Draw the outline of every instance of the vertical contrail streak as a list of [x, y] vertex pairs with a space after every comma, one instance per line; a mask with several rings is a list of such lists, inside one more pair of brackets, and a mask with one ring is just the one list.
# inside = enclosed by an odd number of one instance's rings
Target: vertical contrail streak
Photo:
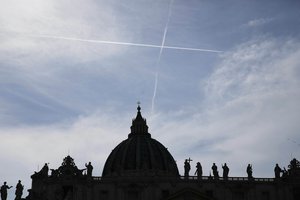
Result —
[[169, 5], [168, 16], [166, 24], [164, 31], [162, 42], [160, 49], [159, 55], [156, 64], [156, 70], [155, 79], [153, 95], [152, 100], [151, 110], [151, 114], [153, 114], [154, 110], [154, 108], [156, 96], [157, 91], [158, 83], [159, 70], [161, 57], [163, 50], [167, 33], [170, 20], [172, 12], [172, 8], [173, 2], [175, 0], [171, 0]]

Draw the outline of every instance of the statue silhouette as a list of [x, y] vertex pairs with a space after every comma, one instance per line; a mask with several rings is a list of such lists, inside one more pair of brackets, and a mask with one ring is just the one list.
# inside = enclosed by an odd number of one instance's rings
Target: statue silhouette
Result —
[[222, 164], [223, 172], [223, 178], [226, 180], [228, 177], [229, 172], [229, 168], [225, 162], [224, 167]]
[[196, 174], [198, 179], [202, 179], [202, 173], [203, 175], [202, 167], [200, 162], [197, 162], [195, 174], [195, 176]]
[[7, 190], [13, 187], [11, 186], [7, 186], [5, 181], [3, 186], [2, 184], [0, 191], [1, 193], [1, 200], [6, 200], [7, 198]]
[[184, 176], [187, 178], [189, 176], [189, 172], [191, 168], [189, 160], [190, 161], [192, 160], [188, 159], [190, 160], [186, 159], [184, 163], [184, 171], [185, 169]]
[[43, 176], [47, 177], [48, 175], [49, 168], [47, 163], [45, 163], [45, 164], [41, 170], [42, 171], [40, 171]]
[[24, 186], [21, 184], [21, 180], [19, 180], [16, 186], [15, 196], [16, 194], [15, 200], [21, 200], [22, 194], [23, 194], [23, 190]]
[[284, 171], [279, 167], [279, 166], [277, 163], [274, 169], [275, 174], [275, 178], [280, 178], [280, 173]]
[[217, 169], [217, 165], [216, 167], [215, 163], [213, 163], [212, 168], [214, 179], [218, 179], [219, 177], [218, 170]]
[[248, 175], [248, 178], [251, 179], [253, 178], [252, 173], [253, 173], [252, 169], [252, 165], [250, 164], [248, 164], [246, 171]]
[[33, 177], [40, 178], [44, 178], [48, 177], [48, 174], [49, 168], [47, 163], [45, 163], [45, 164], [39, 172], [35, 172], [33, 176]]
[[92, 176], [93, 166], [92, 167], [91, 162], [87, 163], [89, 164], [85, 164], [87, 171], [87, 176], [90, 177]]

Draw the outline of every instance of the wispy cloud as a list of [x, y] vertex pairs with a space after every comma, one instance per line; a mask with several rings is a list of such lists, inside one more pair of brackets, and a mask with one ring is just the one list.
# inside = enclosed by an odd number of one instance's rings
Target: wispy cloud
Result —
[[[1, 140], [0, 151], [5, 153], [0, 154], [0, 159], [6, 161], [2, 163], [2, 169], [0, 173], [1, 180], [9, 180], [9, 185], [21, 179], [27, 190], [31, 184], [30, 176], [35, 171], [41, 168], [44, 163], [49, 162], [51, 168], [55, 168], [59, 167], [63, 159], [69, 152], [71, 156], [75, 158], [76, 163], [79, 168], [84, 168], [84, 163], [91, 161], [95, 167], [94, 174], [100, 176], [102, 172], [102, 168], [107, 157], [113, 148], [126, 137], [129, 131], [129, 124], [131, 117], [127, 116], [127, 120], [122, 120], [119, 115], [112, 114], [113, 118], [103, 116], [101, 111], [96, 111], [88, 116], [82, 116], [73, 122], [68, 123], [64, 122], [45, 126], [41, 125], [37, 126], [22, 126], [11, 128], [1, 128], [0, 132]], [[10, 170], [13, 166], [14, 171]]]
[[[221, 163], [228, 162], [231, 176], [245, 176], [245, 165], [252, 163], [254, 167], [254, 176], [272, 176], [275, 161], [282, 166], [287, 165], [291, 155], [299, 157], [299, 103], [299, 65], [300, 50], [298, 29], [295, 25], [298, 14], [297, 6], [282, 2], [265, 13], [257, 7], [269, 6], [274, 3], [248, 3], [235, 4], [191, 1], [187, 2], [174, 1], [174, 9], [164, 44], [160, 45], [165, 28], [169, 1], [152, 0], [123, 2], [117, 1], [86, 1], [82, 0], [66, 1], [11, 0], [0, 2], [0, 133], [1, 137], [0, 154], [1, 163], [4, 170], [0, 170], [0, 177], [12, 184], [19, 179], [23, 180], [27, 190], [30, 186], [30, 174], [46, 162], [50, 162], [50, 168], [59, 166], [69, 149], [79, 168], [83, 167], [85, 162], [93, 161], [95, 175], [100, 175], [106, 158], [110, 152], [118, 143], [127, 138], [132, 117], [135, 117], [135, 102], [141, 99], [143, 116], [147, 118], [152, 136], [162, 142], [174, 156], [182, 174], [184, 158], [191, 157], [194, 165], [198, 160], [202, 163], [205, 175], [209, 174], [212, 162]], [[150, 116], [153, 83], [155, 76], [155, 62], [162, 45], [164, 49], [159, 75], [160, 86], [157, 91], [160, 98], [157, 102], [155, 112]], [[148, 44], [156, 46], [152, 48], [138, 47], [133, 44]], [[110, 42], [123, 42], [125, 45], [115, 45]], [[272, 38], [258, 37], [260, 35], [272, 35]], [[213, 49], [220, 48], [226, 52], [218, 52]], [[200, 53], [211, 49], [213, 53]], [[31, 35], [52, 37], [27, 37]], [[232, 15], [237, 9], [242, 11]], [[276, 26], [266, 26], [274, 22]], [[204, 45], [205, 49], [196, 49]], [[237, 28], [244, 24], [244, 28]]]
[[[256, 176], [272, 176], [272, 167], [277, 161], [281, 165], [287, 165], [291, 153], [298, 158], [299, 147], [287, 141], [289, 137], [300, 139], [298, 135], [299, 125], [296, 121], [299, 117], [300, 105], [299, 107], [300, 94], [298, 89], [300, 85], [299, 67], [300, 63], [298, 59], [300, 46], [299, 41], [289, 40], [283, 42], [275, 39], [262, 38], [240, 45], [234, 50], [223, 55], [222, 61], [208, 79], [205, 85], [205, 100], [192, 109], [191, 116], [175, 121], [170, 115], [158, 117], [159, 125], [155, 127], [155, 132], [168, 142], [171, 149], [179, 156], [180, 160], [190, 156], [203, 163], [205, 169], [210, 169], [211, 162], [217, 162], [219, 166], [223, 161], [231, 164], [233, 174], [242, 176], [247, 162], [253, 163], [257, 171]], [[208, 141], [212, 141], [209, 148], [205, 147], [200, 147]], [[189, 108], [182, 112], [188, 116]], [[178, 163], [181, 168], [184, 163]]]
[[46, 63], [55, 60], [68, 59], [72, 58], [74, 63], [85, 62], [89, 60], [103, 58], [120, 53], [125, 48], [117, 48], [114, 46], [96, 47], [92, 50], [85, 45], [80, 43], [74, 44], [67, 42], [48, 40], [29, 37], [27, 35], [61, 35], [66, 37], [93, 38], [97, 38], [100, 40], [125, 41], [124, 36], [128, 42], [132, 36], [128, 30], [122, 26], [117, 19], [118, 13], [116, 13], [111, 4], [105, 4], [100, 2], [76, 0], [71, 3], [67, 1], [58, 1], [56, 0], [44, 2], [33, 0], [22, 2], [15, 0], [4, 3], [1, 3], [0, 13], [0, 17], [2, 24], [0, 30], [0, 37], [1, 45], [0, 50], [2, 63], [22, 66], [22, 68], [45, 68]]
[[[299, 105], [300, 96], [299, 89], [299, 42], [292, 40], [281, 42], [275, 39], [264, 38], [247, 42], [224, 54], [221, 61], [205, 83], [205, 100], [192, 107], [167, 113], [158, 112], [151, 116], [143, 110], [144, 117], [148, 118], [148, 123], [152, 137], [162, 142], [169, 150], [177, 161], [178, 167], [182, 173], [184, 158], [191, 157], [195, 162], [199, 161], [203, 164], [204, 174], [208, 175], [212, 162], [216, 162], [219, 166], [225, 162], [229, 163], [231, 176], [245, 176], [245, 164], [252, 163], [254, 167], [254, 176], [272, 176], [274, 164], [278, 162], [282, 166], [287, 165], [291, 153], [298, 158], [299, 146], [290, 144], [288, 137], [298, 142], [299, 138], [298, 132], [300, 128], [298, 122], [300, 110]], [[3, 167], [8, 169], [13, 165], [20, 174], [1, 171], [0, 175], [3, 179], [16, 181], [21, 177], [28, 188], [30, 184], [29, 175], [45, 162], [50, 162], [50, 168], [58, 167], [63, 157], [70, 151], [79, 167], [83, 167], [85, 162], [92, 161], [96, 170], [94, 175], [101, 175], [101, 170], [109, 153], [118, 143], [127, 138], [131, 121], [130, 119], [135, 116], [135, 111], [125, 114], [112, 109], [111, 111], [107, 110], [96, 111], [87, 115], [82, 115], [75, 120], [50, 125], [30, 126], [23, 126], [6, 128], [2, 127], [0, 131], [1, 137], [0, 151], [6, 153], [0, 155], [0, 159], [6, 161]], [[23, 165], [15, 165], [16, 160]]]
[[261, 26], [270, 22], [274, 20], [273, 18], [258, 18], [260, 19], [255, 19], [250, 21], [246, 24], [247, 26], [252, 27]]

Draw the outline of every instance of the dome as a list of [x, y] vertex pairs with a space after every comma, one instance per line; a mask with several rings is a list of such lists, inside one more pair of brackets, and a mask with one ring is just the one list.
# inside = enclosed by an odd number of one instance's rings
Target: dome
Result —
[[141, 109], [139, 105], [138, 108], [137, 117], [132, 121], [131, 132], [128, 136], [128, 139], [124, 140], [120, 144], [116, 146], [108, 157], [105, 164], [102, 175], [103, 177], [116, 176], [179, 176], [178, 168], [174, 159], [167, 149], [161, 143], [156, 140], [152, 138], [150, 133], [148, 133], [148, 127], [145, 119], [143, 119], [140, 111]]

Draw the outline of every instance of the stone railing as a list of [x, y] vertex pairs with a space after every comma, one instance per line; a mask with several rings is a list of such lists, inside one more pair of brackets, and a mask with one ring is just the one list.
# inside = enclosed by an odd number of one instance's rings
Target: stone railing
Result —
[[[214, 177], [210, 176], [202, 176], [200, 179], [196, 176], [190, 176], [186, 177], [184, 176], [180, 176], [181, 181], [182, 180], [191, 181], [220, 181], [241, 182], [246, 181], [263, 182], [274, 182], [275, 178], [253, 178], [249, 179], [248, 177], [229, 177], [226, 179], [222, 178], [224, 177], [219, 177], [218, 179], [214, 179]], [[94, 181], [101, 181], [102, 179], [103, 178], [99, 176], [95, 176], [93, 177], [92, 177]], [[157, 177], [160, 178], [175, 178], [173, 177]], [[135, 178], [137, 177], [133, 177], [131, 178]], [[147, 178], [149, 178], [148, 176]]]
[[219, 177], [218, 179], [213, 178], [215, 177], [209, 176], [203, 176], [200, 178], [199, 178], [196, 176], [190, 176], [186, 177], [184, 176], [180, 176], [181, 179], [186, 180], [193, 180], [202, 181], [200, 180], [206, 181], [210, 180], [219, 181], [247, 181], [264, 182], [274, 182], [274, 178], [250, 178], [250, 179], [247, 177], [229, 177], [225, 179], [223, 177]]

